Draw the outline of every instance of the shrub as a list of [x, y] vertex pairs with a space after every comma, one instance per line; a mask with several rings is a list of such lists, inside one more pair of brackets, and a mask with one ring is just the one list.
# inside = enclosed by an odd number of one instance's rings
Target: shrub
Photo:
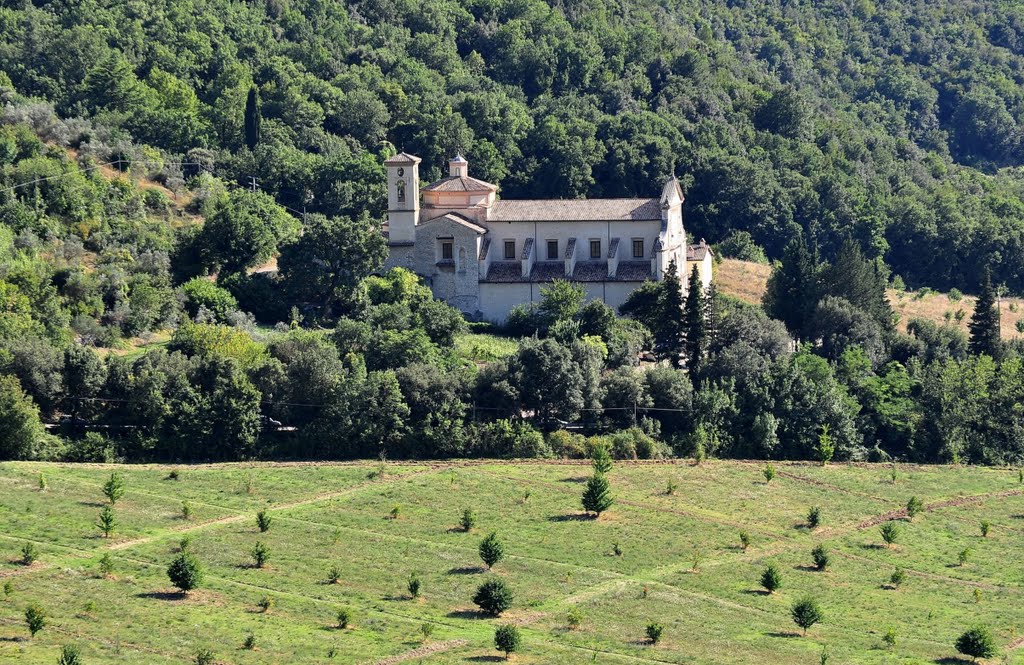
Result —
[[623, 551], [618, 540], [613, 542], [612, 552], [615, 556], [620, 557], [623, 555]]
[[108, 551], [101, 556], [98, 564], [102, 576], [108, 577], [113, 573], [114, 567], [113, 559]]
[[751, 539], [749, 533], [745, 531], [741, 531], [739, 534], [740, 545], [742, 550], [745, 551], [748, 549], [751, 543]]
[[395, 520], [399, 520], [401, 513], [401, 506], [397, 504], [392, 507], [392, 508], [389, 512], [388, 519]]
[[103, 487], [103, 495], [109, 500], [112, 505], [122, 498], [125, 492], [125, 483], [121, 475], [115, 472], [111, 474], [110, 478], [106, 481]]
[[955, 641], [955, 647], [959, 653], [975, 658], [990, 658], [996, 655], [995, 643], [992, 635], [988, 628], [983, 626], [977, 626], [966, 631]]
[[476, 526], [477, 520], [475, 512], [469, 508], [464, 508], [460, 522], [461, 529], [465, 532], [469, 532]]
[[964, 566], [968, 561], [973, 551], [969, 548], [965, 548], [958, 553], [958, 562], [960, 566]]
[[599, 445], [594, 447], [592, 455], [592, 462], [593, 468], [596, 474], [608, 474], [612, 469], [612, 459], [607, 448], [603, 445]]
[[769, 564], [762, 573], [760, 580], [761, 586], [770, 593], [773, 593], [781, 587], [782, 583], [780, 571], [778, 569], [774, 564]]
[[192, 536], [187, 534], [179, 540], [178, 549], [179, 552], [184, 552], [188, 551], [191, 547], [192, 543]]
[[328, 571], [327, 578], [327, 582], [330, 584], [337, 584], [340, 579], [340, 570], [337, 565], [333, 565]]
[[900, 531], [895, 522], [887, 521], [880, 526], [880, 532], [883, 540], [886, 544], [887, 547], [896, 542], [899, 536]]
[[807, 526], [812, 529], [819, 527], [821, 520], [821, 509], [817, 506], [812, 506], [809, 511], [807, 517]]
[[100, 513], [97, 525], [103, 533], [105, 538], [109, 538], [112, 534], [116, 526], [116, 519], [112, 509], [109, 505], [103, 507]]
[[9, 598], [14, 592], [14, 588], [13, 583], [9, 580], [4, 582], [3, 588], [3, 592], [5, 600]]
[[38, 551], [34, 543], [30, 542], [26, 542], [21, 549], [21, 563], [25, 566], [31, 566], [38, 558]]
[[952, 302], [959, 302], [963, 297], [963, 293], [958, 289], [954, 287], [949, 290], [948, 294], [948, 299]]
[[75, 645], [65, 645], [62, 649], [60, 657], [58, 661], [58, 665], [81, 665], [82, 663], [79, 650]]
[[188, 281], [181, 287], [186, 299], [184, 305], [190, 317], [195, 318], [201, 308], [213, 314], [219, 323], [228, 323], [228, 314], [238, 309], [238, 303], [234, 296], [227, 290], [201, 277], [197, 277]]
[[911, 520], [923, 511], [923, 502], [918, 497], [914, 496], [909, 499], [906, 507], [906, 511], [908, 516]]
[[662, 636], [664, 628], [662, 624], [654, 622], [650, 622], [646, 627], [645, 633], [651, 644], [657, 644], [660, 640]]
[[479, 556], [489, 570], [504, 558], [504, 546], [494, 531], [482, 540], [479, 546]]
[[885, 633], [882, 638], [883, 643], [890, 648], [894, 648], [897, 644], [897, 636], [896, 632], [894, 628], [890, 626]]
[[193, 517], [193, 511], [192, 504], [188, 501], [183, 501], [181, 507], [181, 515], [182, 519], [188, 521]]
[[257, 603], [257, 607], [264, 613], [268, 612], [272, 609], [274, 602], [272, 598], [268, 596], [263, 596]]
[[199, 587], [203, 580], [203, 573], [201, 565], [193, 555], [187, 551], [179, 554], [170, 564], [167, 573], [170, 580], [184, 595]]
[[769, 462], [765, 466], [762, 472], [766, 482], [769, 483], [775, 478], [776, 474], [776, 470], [773, 464]]
[[600, 473], [595, 473], [587, 482], [581, 500], [583, 508], [589, 512], [595, 513], [598, 517], [612, 505], [614, 500], [610, 492], [610, 487], [606, 477]]
[[563, 430], [557, 430], [547, 435], [548, 444], [554, 455], [564, 458], [577, 459], [588, 457], [586, 446], [586, 438], [580, 434]]
[[820, 462], [823, 466], [828, 464], [833, 458], [835, 450], [835, 445], [833, 437], [829, 432], [829, 425], [822, 425], [818, 440], [818, 453]]
[[478, 589], [473, 598], [473, 602], [484, 611], [494, 616], [498, 616], [511, 607], [513, 600], [513, 594], [504, 581], [498, 577], [493, 577], [483, 583]]
[[567, 623], [570, 629], [575, 630], [582, 624], [583, 618], [582, 612], [578, 606], [572, 606], [567, 613]]
[[979, 588], [975, 588], [972, 592], [973, 599], [976, 604], [981, 602], [982, 598], [982, 592]]
[[980, 521], [980, 530], [982, 537], [988, 537], [990, 531], [991, 525], [990, 521], [985, 520]]
[[25, 621], [32, 637], [33, 637], [46, 626], [46, 616], [42, 609], [37, 605], [32, 604], [25, 611]]
[[178, 470], [171, 470], [168, 475], [165, 479], [171, 481], [176, 481], [180, 480], [180, 474]]
[[822, 620], [823, 616], [820, 608], [814, 599], [808, 597], [797, 601], [791, 608], [791, 615], [795, 623], [802, 629], [805, 636], [808, 629]]
[[416, 572], [410, 574], [407, 585], [410, 596], [414, 599], [420, 597], [421, 587], [421, 581]]
[[669, 480], [667, 483], [665, 493], [666, 495], [670, 496], [674, 495], [679, 485], [673, 480]]
[[816, 568], [821, 571], [825, 571], [830, 562], [830, 555], [826, 547], [820, 544], [812, 549], [812, 559]]
[[352, 619], [352, 611], [348, 608], [342, 608], [337, 613], [336, 618], [339, 629], [347, 629]]
[[895, 569], [890, 578], [890, 583], [893, 587], [898, 589], [904, 582], [906, 578], [906, 574], [904, 570], [899, 567]]
[[257, 568], [263, 568], [269, 559], [270, 553], [269, 548], [261, 541], [257, 541], [250, 552], [250, 554]]
[[256, 515], [256, 521], [259, 532], [264, 533], [268, 531], [273, 520], [266, 510], [259, 510]]
[[197, 651], [194, 657], [194, 661], [195, 665], [214, 665], [214, 656], [213, 652], [207, 649], [202, 649]]
[[44, 475], [41, 471], [38, 476], [38, 487], [39, 491], [45, 491], [47, 488], [47, 482]]
[[497, 650], [504, 652], [507, 661], [510, 654], [518, 651], [521, 647], [521, 636], [518, 627], [513, 624], [506, 624], [497, 627], [495, 631], [494, 643]]
[[254, 650], [256, 642], [256, 636], [252, 633], [248, 633], [243, 642], [242, 648], [246, 650]]

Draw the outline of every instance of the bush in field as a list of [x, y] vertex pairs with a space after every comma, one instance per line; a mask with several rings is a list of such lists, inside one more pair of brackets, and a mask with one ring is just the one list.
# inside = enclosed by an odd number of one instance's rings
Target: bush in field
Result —
[[775, 564], [769, 564], [762, 573], [760, 580], [761, 586], [770, 593], [773, 593], [781, 587], [782, 581], [780, 572]]
[[980, 530], [982, 537], [987, 538], [990, 532], [991, 527], [991, 523], [985, 519], [980, 522]]
[[496, 577], [492, 577], [479, 587], [473, 598], [473, 602], [484, 611], [494, 616], [499, 616], [503, 612], [510, 608], [513, 600], [513, 594], [504, 581]]
[[263, 613], [267, 613], [272, 609], [274, 602], [272, 598], [268, 596], [264, 596], [258, 601], [257, 606]]
[[4, 598], [5, 600], [9, 599], [14, 592], [14, 588], [13, 584], [10, 580], [4, 581], [3, 590]]
[[411, 597], [415, 599], [420, 596], [422, 583], [417, 573], [414, 572], [410, 574], [407, 585], [407, 588]]
[[252, 633], [248, 633], [246, 637], [243, 642], [242, 648], [246, 650], [254, 650], [256, 642], [256, 636]]
[[113, 559], [108, 551], [101, 556], [99, 563], [99, 567], [102, 577], [108, 577], [113, 573], [114, 567]]
[[336, 584], [339, 582], [341, 574], [340, 570], [336, 564], [328, 570], [327, 579], [328, 584]]
[[745, 551], [748, 549], [751, 543], [751, 538], [748, 532], [742, 530], [739, 534], [740, 545], [742, 550]]
[[183, 501], [181, 508], [181, 518], [186, 521], [190, 520], [193, 516], [193, 511], [192, 504], [188, 501]]
[[213, 652], [207, 649], [202, 649], [197, 651], [194, 657], [194, 661], [195, 665], [214, 665], [214, 656]]
[[572, 606], [567, 613], [567, 623], [570, 629], [575, 630], [582, 624], [583, 618], [582, 612], [578, 606]]
[[651, 644], [657, 644], [661, 639], [664, 629], [663, 625], [655, 622], [651, 622], [646, 627], [645, 633]]
[[918, 497], [914, 496], [908, 500], [906, 507], [907, 515], [911, 520], [923, 511], [923, 502]]
[[994, 640], [992, 635], [988, 628], [983, 626], [978, 626], [965, 631], [956, 641], [955, 646], [958, 652], [975, 659], [980, 658], [991, 658], [997, 654]]
[[673, 496], [678, 488], [678, 483], [673, 480], [669, 480], [666, 485], [665, 495], [669, 496]]
[[896, 542], [899, 536], [900, 531], [895, 522], [889, 521], [882, 524], [880, 528], [880, 532], [884, 542], [885, 542], [887, 547]]
[[476, 526], [477, 520], [475, 512], [469, 508], [465, 508], [459, 523], [464, 532], [469, 532]]
[[32, 604], [25, 611], [25, 621], [32, 637], [33, 637], [46, 626], [46, 616], [42, 609], [37, 605]]
[[595, 473], [587, 482], [581, 500], [582, 506], [589, 512], [595, 513], [598, 517], [612, 505], [614, 500], [610, 492], [610, 487], [606, 477], [600, 473]]
[[173, 560], [168, 569], [167, 573], [170, 580], [183, 594], [187, 594], [201, 585], [203, 580], [203, 573], [201, 565], [195, 557], [189, 552], [182, 552]]
[[965, 548], [958, 553], [958, 562], [960, 566], [964, 566], [968, 561], [972, 553], [971, 548], [967, 547], [969, 548]]
[[481, 542], [479, 546], [479, 556], [489, 570], [504, 557], [504, 546], [494, 531], [486, 537]]
[[883, 643], [889, 648], [894, 648], [897, 644], [898, 641], [896, 632], [894, 628], [890, 626], [885, 633], [882, 638]]
[[802, 629], [805, 636], [808, 629], [822, 620], [823, 616], [820, 608], [814, 599], [808, 597], [797, 601], [791, 608], [791, 615], [795, 623]]
[[592, 457], [592, 463], [595, 473], [600, 474], [608, 474], [612, 469], [612, 459], [607, 448], [602, 445], [594, 446]]
[[817, 506], [812, 506], [809, 510], [807, 517], [807, 524], [809, 528], [813, 529], [818, 527], [821, 522], [821, 509]]
[[21, 563], [26, 566], [31, 566], [38, 558], [38, 551], [34, 543], [30, 542], [26, 542], [21, 549]]
[[115, 472], [111, 474], [110, 478], [106, 481], [103, 487], [104, 496], [109, 500], [112, 505], [122, 498], [125, 492], [125, 482], [120, 474]]
[[769, 462], [765, 466], [762, 472], [765, 479], [766, 483], [770, 483], [774, 479], [776, 475], [776, 470], [773, 464]]
[[271, 516], [264, 510], [257, 511], [256, 518], [257, 526], [260, 532], [263, 533], [267, 532], [271, 526], [272, 520]]
[[513, 624], [506, 624], [497, 627], [495, 631], [494, 643], [497, 650], [504, 652], [507, 661], [510, 654], [518, 651], [521, 647], [521, 636], [518, 627]]
[[828, 551], [823, 545], [820, 544], [812, 549], [812, 558], [815, 566], [818, 570], [823, 571], [826, 569], [830, 562], [830, 555]]
[[191, 548], [192, 542], [192, 537], [186, 533], [179, 541], [178, 546], [178, 552], [183, 552], [187, 551]]
[[65, 645], [62, 649], [60, 657], [58, 661], [58, 665], [82, 665], [79, 649], [73, 645]]
[[343, 608], [338, 611], [336, 616], [338, 627], [341, 629], [347, 629], [352, 619], [352, 611], [348, 608]]
[[100, 513], [97, 525], [103, 533], [105, 538], [109, 538], [115, 530], [117, 523], [113, 509], [109, 505], [103, 507]]
[[429, 641], [434, 632], [435, 628], [434, 624], [427, 622], [420, 625], [420, 632], [423, 642]]
[[250, 552], [250, 554], [257, 568], [263, 568], [269, 559], [270, 553], [269, 548], [261, 541], [257, 541]]
[[906, 577], [905, 571], [901, 568], [896, 568], [892, 574], [890, 578], [890, 583], [893, 587], [898, 589], [905, 581]]

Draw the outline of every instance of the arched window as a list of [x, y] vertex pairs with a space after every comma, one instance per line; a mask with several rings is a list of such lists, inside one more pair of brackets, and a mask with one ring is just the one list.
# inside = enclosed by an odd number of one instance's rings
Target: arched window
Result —
[[404, 180], [399, 180], [396, 185], [397, 191], [397, 202], [402, 203], [406, 202], [406, 186]]

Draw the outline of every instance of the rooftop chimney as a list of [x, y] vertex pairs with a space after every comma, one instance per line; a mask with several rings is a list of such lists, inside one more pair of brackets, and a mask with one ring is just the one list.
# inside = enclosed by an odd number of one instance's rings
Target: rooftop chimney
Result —
[[468, 162], [459, 153], [454, 158], [449, 161], [449, 173], [450, 177], [468, 177]]

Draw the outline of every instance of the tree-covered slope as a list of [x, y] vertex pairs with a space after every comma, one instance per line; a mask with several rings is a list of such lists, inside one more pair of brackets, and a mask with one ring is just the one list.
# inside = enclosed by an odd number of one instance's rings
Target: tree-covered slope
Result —
[[[872, 256], [881, 256], [911, 285], [975, 287], [984, 264], [991, 264], [994, 281], [1024, 291], [1024, 146], [1021, 120], [1024, 116], [1024, 12], [1017, 3], [988, 0], [957, 2], [842, 0], [773, 2], [654, 0], [367, 0], [343, 3], [312, 0], [116, 2], [105, 0], [22, 1], [0, 7], [0, 67], [18, 94], [52, 102], [62, 117], [87, 117], [192, 163], [212, 164], [219, 175], [247, 184], [251, 175], [284, 205], [334, 215], [383, 214], [384, 199], [381, 154], [388, 144], [423, 156], [425, 179], [439, 175], [445, 159], [459, 149], [469, 157], [474, 174], [500, 184], [506, 197], [650, 196], [673, 170], [687, 185], [689, 230], [714, 242], [745, 229], [775, 258], [798, 228], [809, 232], [827, 257], [850, 235]], [[254, 150], [245, 147], [245, 105], [252, 85], [259, 90], [263, 122]]]

